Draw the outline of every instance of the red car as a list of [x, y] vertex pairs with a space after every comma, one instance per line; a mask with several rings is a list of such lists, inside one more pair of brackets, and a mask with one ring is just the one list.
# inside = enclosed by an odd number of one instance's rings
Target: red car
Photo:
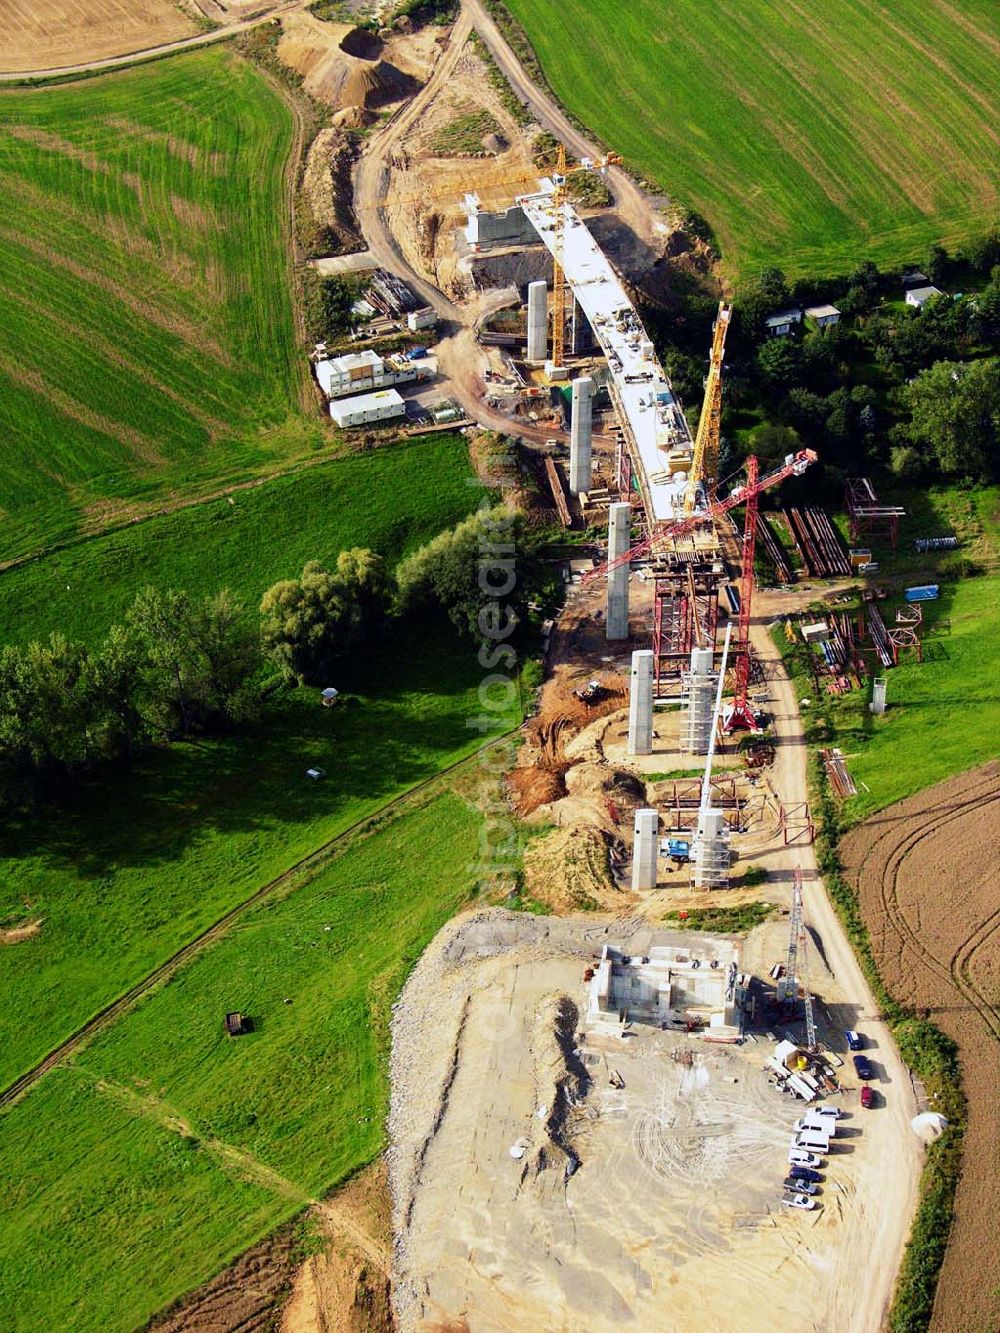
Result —
[[871, 1109], [874, 1105], [875, 1095], [873, 1089], [867, 1085], [863, 1085], [860, 1091], [860, 1096], [861, 1106], [866, 1109]]

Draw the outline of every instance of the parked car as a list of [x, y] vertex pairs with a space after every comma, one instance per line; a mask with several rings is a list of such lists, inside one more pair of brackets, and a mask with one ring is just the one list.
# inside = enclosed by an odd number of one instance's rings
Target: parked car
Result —
[[794, 1168], [819, 1168], [822, 1164], [821, 1158], [815, 1154], [795, 1146], [793, 1140], [793, 1145], [789, 1151], [788, 1158], [790, 1165]]
[[866, 1057], [862, 1055], [854, 1055], [853, 1062], [858, 1078], [864, 1081], [870, 1080], [873, 1076], [872, 1066]]
[[798, 1193], [796, 1194], [787, 1194], [781, 1199], [782, 1206], [790, 1208], [805, 1210], [811, 1210], [817, 1207], [817, 1201], [813, 1198], [805, 1194]]
[[844, 1034], [848, 1048], [852, 1052], [864, 1049], [865, 1041], [863, 1035], [854, 1030], [846, 1030]]
[[815, 1194], [818, 1187], [815, 1182], [803, 1180], [795, 1177], [789, 1177], [784, 1180], [783, 1185], [785, 1189], [793, 1193], [797, 1192], [806, 1194], [811, 1196]]
[[860, 1095], [861, 1106], [866, 1109], [871, 1109], [875, 1103], [875, 1094], [872, 1088], [866, 1084], [861, 1088]]
[[815, 1115], [810, 1112], [795, 1122], [793, 1129], [800, 1134], [807, 1134], [811, 1132], [816, 1132], [828, 1138], [836, 1137], [836, 1117]]
[[819, 1171], [800, 1165], [790, 1165], [789, 1172], [789, 1177], [795, 1180], [817, 1182], [821, 1181], [822, 1177]]

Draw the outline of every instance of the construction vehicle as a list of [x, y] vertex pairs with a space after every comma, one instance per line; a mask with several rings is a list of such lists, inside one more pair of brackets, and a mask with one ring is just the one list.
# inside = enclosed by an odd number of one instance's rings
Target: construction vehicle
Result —
[[586, 684], [573, 689], [572, 693], [574, 697], [586, 703], [595, 703], [605, 696], [609, 691], [596, 679], [591, 679]]
[[722, 395], [722, 366], [726, 338], [732, 314], [732, 305], [724, 301], [719, 304], [718, 314], [713, 327], [713, 339], [710, 355], [709, 373], [705, 383], [705, 395], [697, 430], [684, 500], [684, 513], [689, 516], [694, 512], [699, 486], [706, 477], [717, 478]]

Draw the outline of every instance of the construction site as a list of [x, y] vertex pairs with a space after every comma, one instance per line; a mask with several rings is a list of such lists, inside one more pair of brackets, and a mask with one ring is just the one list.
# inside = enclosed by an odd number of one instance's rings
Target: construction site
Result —
[[[388, 1163], [393, 1210], [393, 1306], [400, 1329], [533, 1327], [772, 1328], [777, 1317], [792, 1327], [876, 1329], [883, 1318], [915, 1194], [920, 1147], [909, 1129], [916, 1098], [817, 876], [800, 715], [773, 633], [807, 645], [818, 681], [834, 690], [861, 687], [919, 639], [919, 612], [888, 626], [873, 592], [857, 603], [841, 591], [852, 576], [876, 571], [871, 542], [895, 542], [899, 514], [862, 478], [849, 482], [850, 549], [823, 510], [803, 506], [765, 515], [760, 500], [809, 470], [818, 454], [802, 448], [766, 470], [751, 456], [737, 476], [718, 476], [724, 364], [733, 306], [721, 300], [707, 352], [704, 402], [693, 430], [644, 325], [635, 293], [658, 242], [648, 214], [640, 227], [614, 154], [572, 157], [557, 139], [540, 165], [531, 136], [488, 89], [482, 100], [497, 125], [481, 155], [440, 159], [436, 130], [452, 117], [481, 58], [473, 46], [452, 46], [433, 80], [385, 132], [386, 150], [355, 174], [356, 204], [370, 259], [407, 285], [398, 310], [431, 310], [423, 336], [437, 389], [473, 423], [517, 437], [542, 478], [561, 527], [600, 534], [599, 548], [565, 560], [565, 607], [546, 631], [546, 678], [507, 782], [511, 807], [530, 829], [521, 872], [522, 895], [554, 917], [499, 910], [464, 915], [443, 930], [418, 963], [394, 1011]], [[349, 410], [352, 375], [412, 377], [408, 362], [331, 364], [318, 347], [315, 360], [333, 411]], [[793, 587], [797, 574], [835, 581], [823, 620], [803, 615], [816, 592]], [[878, 1074], [851, 1066], [844, 1034], [865, 1026]], [[613, 210], [580, 201], [580, 182], [607, 182]], [[758, 558], [774, 566], [774, 586], [757, 588]], [[875, 1276], [863, 1291], [853, 1279], [864, 1268]], [[689, 928], [719, 919], [722, 931]]]

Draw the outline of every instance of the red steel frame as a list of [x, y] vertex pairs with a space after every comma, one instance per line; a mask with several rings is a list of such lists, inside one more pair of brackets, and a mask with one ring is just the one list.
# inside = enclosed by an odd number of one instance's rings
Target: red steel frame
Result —
[[750, 630], [754, 577], [754, 561], [757, 527], [758, 500], [760, 491], [758, 484], [758, 460], [751, 455], [747, 460], [746, 504], [741, 570], [739, 619], [736, 640], [736, 661], [733, 705], [726, 718], [724, 731], [729, 732], [741, 729], [757, 730], [757, 719], [748, 697], [750, 678]]
[[881, 505], [868, 478], [847, 478], [845, 490], [845, 507], [848, 516], [851, 541], [856, 547], [864, 536], [889, 536], [893, 550], [897, 547], [899, 518], [905, 516], [905, 509], [899, 506]]

